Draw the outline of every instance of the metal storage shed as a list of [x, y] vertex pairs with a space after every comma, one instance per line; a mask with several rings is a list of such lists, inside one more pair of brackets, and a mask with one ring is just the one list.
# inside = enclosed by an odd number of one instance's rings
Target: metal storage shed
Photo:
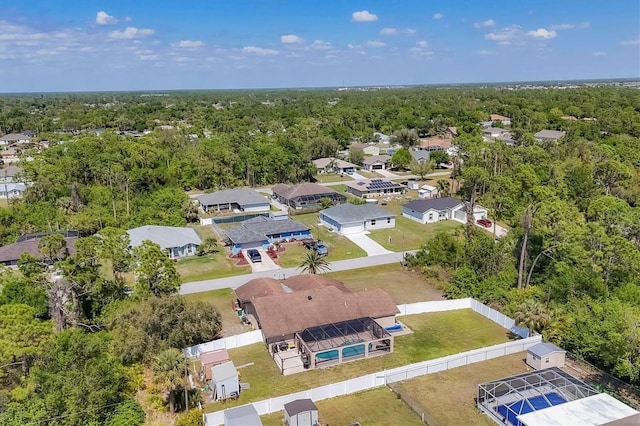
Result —
[[552, 367], [563, 367], [565, 363], [565, 359], [566, 351], [559, 347], [551, 343], [545, 343], [547, 342], [537, 344], [529, 348], [527, 354], [526, 363], [530, 366], [537, 370]]
[[251, 403], [247, 405], [241, 406], [225, 410], [223, 413], [224, 425], [227, 426], [262, 426], [262, 423], [257, 411]]
[[239, 395], [240, 390], [239, 385], [239, 380], [237, 371], [232, 361], [211, 367], [212, 381], [212, 388], [214, 391], [213, 399], [217, 400], [224, 400], [234, 395]]
[[285, 423], [288, 426], [315, 426], [319, 425], [318, 420], [318, 410], [314, 403], [311, 399], [298, 399], [284, 405]]

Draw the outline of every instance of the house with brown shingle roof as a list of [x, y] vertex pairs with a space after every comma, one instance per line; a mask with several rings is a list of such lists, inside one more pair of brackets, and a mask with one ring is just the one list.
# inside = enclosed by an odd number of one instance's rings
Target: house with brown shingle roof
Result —
[[329, 198], [334, 204], [346, 202], [346, 197], [332, 189], [315, 183], [302, 183], [294, 185], [279, 184], [272, 188], [273, 196], [281, 203], [291, 208], [298, 209], [320, 207], [320, 198]]
[[[40, 253], [39, 244], [41, 237], [49, 234], [42, 234], [42, 236], [22, 241], [19, 240], [18, 242], [0, 247], [0, 264], [7, 266], [17, 266], [18, 261], [23, 253], [27, 253], [39, 259], [43, 259], [43, 255]], [[62, 259], [75, 254], [75, 243], [78, 237], [65, 237], [63, 235], [66, 245], [57, 256]]]

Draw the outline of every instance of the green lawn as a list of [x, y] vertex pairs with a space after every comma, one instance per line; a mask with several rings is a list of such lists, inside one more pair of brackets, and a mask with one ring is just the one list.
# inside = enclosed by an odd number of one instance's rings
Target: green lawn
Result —
[[[346, 425], [358, 422], [363, 425], [378, 425], [382, 426], [393, 425], [419, 426], [423, 424], [418, 417], [402, 400], [398, 399], [394, 393], [385, 387], [381, 387], [367, 391], [315, 402], [318, 409], [320, 424], [331, 425]], [[282, 426], [284, 413], [282, 411], [261, 417], [264, 426]]]
[[235, 296], [231, 288], [222, 289], [184, 295], [187, 300], [196, 301], [202, 301], [211, 304], [221, 315], [223, 330], [223, 335], [226, 336], [243, 333], [251, 330], [250, 326], [244, 326], [233, 309], [233, 304]]
[[381, 175], [375, 172], [370, 172], [362, 170], [359, 170], [358, 173], [364, 177], [367, 178], [371, 179], [372, 178], [380, 178], [381, 176]]
[[347, 181], [354, 180], [350, 176], [346, 174], [342, 175], [333, 173], [319, 173], [313, 178], [319, 183], [327, 183]]
[[210, 403], [205, 406], [205, 411], [210, 412], [236, 405], [244, 404], [275, 396], [287, 394], [383, 370], [508, 341], [507, 331], [495, 323], [470, 310], [451, 311], [408, 316], [398, 318], [413, 330], [413, 334], [396, 337], [395, 342], [395, 353], [383, 356], [350, 362], [323, 369], [313, 370], [283, 377], [263, 343], [256, 344], [240, 348], [229, 350], [230, 357], [235, 365], [252, 364], [240, 369], [242, 382], [248, 382], [252, 388], [243, 392], [238, 401], [227, 401], [224, 405], [218, 402]]
[[391, 294], [397, 304], [413, 303], [422, 301], [433, 300], [442, 300], [442, 292], [436, 289], [443, 285], [434, 278], [426, 280], [423, 275], [418, 272], [405, 269], [399, 263], [365, 268], [355, 269], [337, 272], [327, 273], [326, 276], [336, 279], [344, 283], [347, 287], [353, 291], [361, 291], [374, 288], [382, 288]]
[[422, 224], [407, 218], [400, 216], [396, 216], [396, 225], [394, 228], [374, 230], [370, 231], [369, 237], [377, 242], [387, 249], [396, 252], [418, 249], [429, 239], [439, 232], [443, 231], [450, 232], [463, 227], [461, 223], [454, 221], [442, 221], [431, 224]]

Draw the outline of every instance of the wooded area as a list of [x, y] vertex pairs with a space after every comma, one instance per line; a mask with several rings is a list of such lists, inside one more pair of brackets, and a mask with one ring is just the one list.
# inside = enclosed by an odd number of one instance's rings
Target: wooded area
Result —
[[[0, 425], [144, 424], [144, 412], [134, 398], [141, 388], [158, 397], [155, 408], [163, 408], [165, 397], [172, 411], [184, 363], [177, 349], [218, 337], [221, 317], [209, 306], [188, 302], [175, 295], [181, 281], [171, 261], [151, 244], [128, 253], [128, 235], [122, 230], [143, 225], [182, 225], [197, 220], [197, 211], [184, 191], [308, 181], [314, 178], [312, 159], [335, 155], [355, 138], [363, 142], [375, 140], [374, 131], [386, 134], [413, 128], [422, 137], [442, 134], [449, 125], [458, 129], [450, 190], [489, 209], [491, 219], [512, 228], [501, 240], [471, 224], [459, 234], [438, 234], [409, 261], [427, 274], [451, 277], [444, 293], [450, 298], [470, 296], [496, 307], [560, 345], [630, 383], [640, 384], [640, 91], [629, 88], [603, 87], [557, 90], [504, 90], [468, 87], [455, 89], [413, 88], [361, 92], [325, 90], [148, 93], [121, 93], [0, 97], [0, 130], [4, 133], [32, 130], [50, 146], [43, 150], [25, 149], [20, 163], [29, 186], [23, 198], [0, 210], [0, 243], [12, 243], [21, 233], [80, 230], [75, 256], [59, 256], [65, 242], [53, 236], [39, 249], [63, 274], [52, 282], [48, 270], [33, 256], [22, 256], [18, 275], [4, 270], [0, 275]], [[516, 146], [483, 141], [479, 122], [488, 120], [491, 113], [509, 116]], [[534, 142], [533, 134], [543, 129], [560, 129], [568, 133], [558, 144]], [[139, 277], [134, 289], [126, 287], [123, 275], [131, 271]], [[152, 366], [154, 380], [147, 380], [142, 366]]]

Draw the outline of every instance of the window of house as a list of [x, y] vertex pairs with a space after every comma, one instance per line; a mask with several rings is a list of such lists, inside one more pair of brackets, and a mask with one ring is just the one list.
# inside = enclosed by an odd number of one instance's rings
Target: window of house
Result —
[[430, 222], [431, 221], [433, 220], [433, 213], [430, 213], [428, 217]]
[[371, 225], [374, 226], [376, 225], [376, 220], [374, 219], [371, 220]]
[[549, 358], [546, 358], [545, 361], [545, 363], [549, 363]]
[[391, 218], [387, 218], [387, 224], [390, 224], [391, 220]]

